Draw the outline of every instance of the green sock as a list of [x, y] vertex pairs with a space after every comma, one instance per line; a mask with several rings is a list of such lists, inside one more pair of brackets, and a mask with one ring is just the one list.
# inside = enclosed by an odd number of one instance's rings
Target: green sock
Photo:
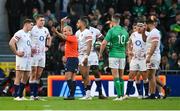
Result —
[[120, 84], [121, 92], [121, 96], [125, 95], [124, 94], [124, 80], [120, 78]]
[[121, 92], [120, 86], [120, 82], [119, 78], [114, 78], [114, 83], [118, 97], [120, 97], [122, 95]]

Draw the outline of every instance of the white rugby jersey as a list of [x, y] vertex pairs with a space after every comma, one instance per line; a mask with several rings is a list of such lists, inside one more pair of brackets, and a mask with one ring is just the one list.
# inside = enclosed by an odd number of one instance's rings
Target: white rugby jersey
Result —
[[14, 39], [18, 42], [16, 42], [17, 46], [17, 50], [19, 51], [23, 51], [24, 52], [24, 56], [22, 57], [27, 58], [31, 57], [31, 44], [30, 33], [28, 32], [26, 32], [22, 29], [20, 30], [14, 34], [13, 39]]
[[146, 40], [146, 45], [147, 51], [146, 49], [146, 54], [148, 54], [152, 45], [153, 40], [154, 41], [158, 41], [158, 45], [155, 50], [152, 56], [152, 58], [154, 58], [159, 59], [160, 57], [160, 40], [161, 38], [160, 31], [155, 28], [154, 29], [150, 31], [149, 35]]
[[32, 43], [32, 47], [36, 49], [37, 50], [37, 54], [40, 53], [44, 53], [45, 51], [45, 47], [46, 39], [49, 35], [49, 32], [47, 28], [45, 27], [39, 28], [36, 26], [34, 26], [31, 31], [31, 37]]
[[87, 29], [83, 30], [82, 33], [79, 29], [76, 33], [77, 34], [75, 34], [78, 39], [78, 47], [79, 55], [84, 55], [87, 49], [87, 42], [91, 40], [92, 40], [92, 33]]
[[[132, 41], [132, 45], [133, 49], [132, 51], [134, 56], [132, 57], [134, 58], [137, 59], [135, 58], [140, 59], [145, 59], [146, 55], [146, 44], [143, 40], [142, 38], [142, 34], [141, 34], [137, 32], [133, 32], [130, 37], [131, 41]], [[145, 32], [146, 35], [148, 35], [148, 32]]]
[[92, 34], [92, 46], [91, 51], [94, 51], [94, 45], [96, 41], [96, 39], [100, 38], [102, 35], [99, 29], [93, 27], [89, 27], [89, 29]]

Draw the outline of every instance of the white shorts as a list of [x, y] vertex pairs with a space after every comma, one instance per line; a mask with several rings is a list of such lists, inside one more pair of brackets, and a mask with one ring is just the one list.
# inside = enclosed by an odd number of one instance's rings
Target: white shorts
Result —
[[110, 68], [119, 69], [124, 69], [125, 67], [125, 58], [111, 58], [110, 56], [109, 61], [109, 66]]
[[[79, 55], [78, 57], [79, 61], [79, 65], [80, 65], [84, 66], [83, 62], [85, 58], [85, 56], [83, 55]], [[87, 65], [88, 66], [90, 66], [89, 61]]]
[[160, 64], [160, 60], [155, 59], [151, 59], [149, 64], [148, 62], [147, 65], [147, 69], [158, 69]]
[[27, 58], [20, 57], [16, 56], [16, 70], [25, 71], [31, 71], [31, 57]]
[[46, 59], [45, 55], [39, 55], [41, 54], [37, 55], [34, 55], [32, 58], [31, 66], [32, 64], [32, 66], [36, 66], [37, 67], [38, 66], [44, 68], [45, 66], [45, 59]]
[[90, 64], [90, 66], [95, 65], [99, 65], [99, 63], [98, 56], [96, 52], [91, 52], [89, 56], [88, 57], [88, 64]]
[[146, 65], [146, 59], [140, 60], [136, 59], [132, 59], [130, 63], [130, 71], [146, 71], [147, 70]]

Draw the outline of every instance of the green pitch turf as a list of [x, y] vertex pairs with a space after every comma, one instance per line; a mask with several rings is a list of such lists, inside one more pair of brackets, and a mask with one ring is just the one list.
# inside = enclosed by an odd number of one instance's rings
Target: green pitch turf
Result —
[[180, 97], [170, 97], [166, 99], [148, 100], [140, 100], [136, 98], [131, 98], [127, 100], [121, 101], [115, 101], [111, 100], [114, 98], [109, 98], [105, 100], [100, 100], [96, 98], [93, 98], [93, 100], [72, 100], [66, 101], [68, 100], [63, 100], [63, 98], [57, 97], [43, 98], [46, 100], [44, 101], [14, 101], [12, 97], [0, 97], [0, 110], [180, 110]]

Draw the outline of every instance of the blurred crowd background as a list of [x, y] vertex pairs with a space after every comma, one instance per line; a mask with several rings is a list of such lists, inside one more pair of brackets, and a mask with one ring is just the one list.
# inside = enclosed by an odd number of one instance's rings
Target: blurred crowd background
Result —
[[[52, 27], [56, 27], [60, 29], [60, 21], [62, 18], [67, 16], [68, 18], [66, 22], [73, 27], [74, 34], [77, 30], [76, 25], [78, 18], [84, 16], [89, 16], [90, 24], [94, 27], [98, 28], [102, 33], [105, 37], [107, 31], [108, 31], [109, 27], [108, 22], [115, 13], [119, 13], [121, 16], [121, 25], [127, 29], [130, 35], [132, 32], [132, 27], [134, 22], [141, 18], [145, 19], [150, 15], [154, 15], [158, 17], [158, 24], [157, 28], [161, 31], [162, 38], [161, 39], [161, 55], [162, 57], [160, 66], [162, 70], [180, 70], [180, 35], [180, 0], [7, 0], [5, 5], [8, 15], [8, 20], [9, 32], [12, 37], [15, 32], [20, 29], [23, 19], [28, 18], [34, 19], [37, 14], [44, 14], [46, 22], [45, 25], [49, 30], [52, 37], [52, 45], [47, 53], [46, 59], [46, 67], [44, 71], [44, 76], [59, 74], [64, 74], [64, 62], [63, 64], [64, 56], [63, 58], [64, 52], [64, 41], [58, 38], [51, 30]], [[105, 53], [104, 57], [104, 61], [100, 61], [100, 71], [104, 74], [109, 74], [110, 70], [109, 70], [107, 61], [108, 53]], [[126, 68], [128, 71], [128, 63]]]

